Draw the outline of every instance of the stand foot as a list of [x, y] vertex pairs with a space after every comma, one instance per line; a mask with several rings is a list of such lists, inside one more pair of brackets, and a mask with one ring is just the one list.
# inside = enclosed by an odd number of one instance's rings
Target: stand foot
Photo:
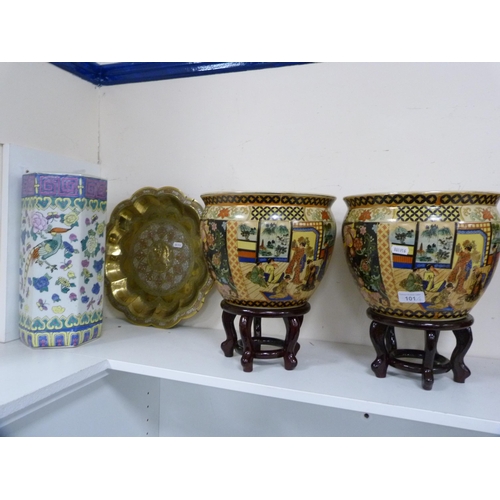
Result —
[[451, 364], [455, 382], [464, 383], [466, 378], [470, 377], [471, 372], [464, 362], [464, 358], [471, 345], [473, 340], [471, 327], [460, 329], [453, 331], [457, 341], [457, 344], [451, 356]]
[[389, 358], [387, 349], [385, 343], [388, 327], [385, 325], [376, 321], [372, 321], [370, 328], [370, 337], [377, 355], [376, 359], [372, 362], [371, 367], [377, 378], [386, 378], [387, 369], [389, 364]]
[[237, 335], [234, 326], [234, 322], [235, 314], [225, 311], [223, 311], [222, 316], [222, 320], [223, 324], [226, 334], [227, 339], [221, 344], [221, 348], [224, 353], [225, 357], [232, 357], [236, 346], [237, 340]]

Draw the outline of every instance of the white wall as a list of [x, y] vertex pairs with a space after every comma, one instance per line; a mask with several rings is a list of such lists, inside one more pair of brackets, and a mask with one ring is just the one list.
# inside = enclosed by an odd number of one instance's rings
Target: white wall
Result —
[[[0, 143], [13, 143], [92, 162], [102, 161], [103, 175], [109, 179], [109, 209], [141, 187], [172, 185], [200, 201], [200, 193], [221, 190], [289, 191], [333, 194], [338, 198], [333, 208], [339, 227], [347, 210], [341, 197], [362, 192], [444, 189], [500, 190], [500, 64], [340, 64], [328, 63], [99, 88], [46, 63], [0, 63]], [[312, 309], [305, 319], [301, 339], [321, 338], [369, 345], [366, 308], [347, 271], [339, 237], [329, 272], [311, 301]], [[500, 275], [496, 277], [473, 313], [476, 319], [471, 355], [500, 358], [500, 317], [499, 313]], [[218, 294], [214, 289], [201, 312], [185, 322], [190, 325], [222, 329]], [[453, 345], [451, 333], [442, 333], [440, 344], [444, 352]], [[108, 304], [106, 314], [120, 316]]]
[[59, 154], [90, 162], [98, 162], [98, 130], [99, 94], [94, 86], [48, 63], [0, 63], [0, 143], [10, 143]]
[[[339, 227], [346, 212], [343, 196], [368, 192], [453, 189], [500, 190], [500, 64], [433, 64], [324, 63], [308, 65], [102, 88], [100, 147], [103, 175], [109, 179], [109, 209], [141, 187], [170, 185], [199, 200], [201, 193], [221, 190], [310, 192], [337, 195], [333, 211]], [[301, 333], [301, 339], [319, 338], [370, 345], [366, 307], [352, 281], [345, 264], [339, 235], [329, 272], [311, 301], [312, 310], [305, 318]], [[476, 319], [471, 355], [500, 358], [500, 315], [499, 310], [500, 276], [496, 276], [482, 300], [472, 313]], [[196, 326], [221, 328], [219, 296], [214, 289], [200, 313], [185, 322]], [[453, 346], [452, 333], [442, 333], [440, 345], [444, 355]], [[108, 307], [108, 314], [119, 315]]]

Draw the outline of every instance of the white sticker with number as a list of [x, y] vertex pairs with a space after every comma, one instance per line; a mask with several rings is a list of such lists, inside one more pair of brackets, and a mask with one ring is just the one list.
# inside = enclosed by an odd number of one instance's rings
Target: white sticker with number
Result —
[[399, 300], [399, 302], [404, 303], [423, 303], [426, 301], [424, 292], [398, 292]]
[[404, 246], [394, 245], [392, 245], [392, 253], [395, 254], [404, 255], [408, 255], [409, 251], [408, 247]]
[[183, 243], [181, 242], [174, 242], [173, 245], [174, 248], [181, 248], [183, 247]]

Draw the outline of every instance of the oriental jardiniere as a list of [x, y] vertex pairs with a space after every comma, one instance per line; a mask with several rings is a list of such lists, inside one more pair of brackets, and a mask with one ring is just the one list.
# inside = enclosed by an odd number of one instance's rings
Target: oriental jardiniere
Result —
[[496, 193], [478, 192], [424, 192], [420, 193], [396, 193], [349, 196], [344, 199], [349, 209], [343, 224], [343, 245], [348, 264], [359, 290], [371, 309], [386, 316], [416, 320], [448, 320], [465, 318], [480, 298], [490, 283], [498, 262], [500, 246], [500, 217], [496, 207], [500, 195]]
[[221, 295], [228, 302], [235, 305], [262, 308], [283, 308], [296, 307], [306, 303], [323, 279], [333, 251], [336, 227], [330, 208], [334, 201], [334, 197], [322, 195], [267, 193], [214, 193], [201, 196], [206, 206], [201, 219], [201, 234], [206, 260]]

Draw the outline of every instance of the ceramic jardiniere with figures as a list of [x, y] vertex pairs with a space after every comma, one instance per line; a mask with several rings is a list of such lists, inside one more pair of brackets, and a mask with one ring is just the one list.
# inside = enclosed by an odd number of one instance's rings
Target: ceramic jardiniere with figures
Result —
[[343, 223], [343, 243], [347, 262], [358, 287], [370, 308], [382, 315], [417, 320], [446, 320], [464, 318], [478, 301], [491, 281], [498, 261], [500, 246], [500, 217], [496, 207], [500, 195], [496, 193], [480, 192], [423, 192], [419, 193], [394, 193], [351, 196], [344, 198], [349, 210]]
[[306, 303], [318, 287], [327, 269], [333, 250], [336, 227], [330, 208], [336, 198], [330, 196], [308, 194], [259, 193], [216, 193], [202, 195], [205, 206], [201, 222], [201, 234], [207, 263], [221, 295], [228, 303], [238, 306], [273, 309], [296, 307]]

